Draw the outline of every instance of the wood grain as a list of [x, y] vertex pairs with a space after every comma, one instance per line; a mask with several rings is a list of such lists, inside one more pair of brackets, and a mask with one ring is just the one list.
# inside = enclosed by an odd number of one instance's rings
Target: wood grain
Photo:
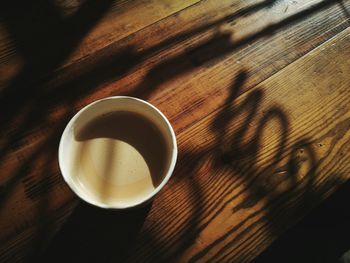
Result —
[[[272, 241], [275, 235], [286, 229], [287, 223], [300, 217], [309, 206], [313, 206], [328, 195], [331, 190], [349, 178], [348, 166], [345, 161], [349, 158], [350, 121], [349, 106], [350, 80], [346, 77], [349, 73], [349, 62], [341, 59], [349, 56], [350, 30], [348, 29], [243, 95], [229, 98], [227, 105], [178, 135], [181, 157], [174, 179], [157, 199], [138, 242], [139, 250], [132, 255], [135, 261], [145, 260], [152, 261], [160, 258], [165, 261], [181, 254], [179, 261], [240, 262], [249, 261]], [[237, 86], [235, 81], [232, 87], [234, 95], [243, 87]], [[291, 91], [294, 95], [299, 100], [291, 100]], [[256, 109], [252, 107], [257, 100]]]
[[[121, 94], [133, 95], [151, 100], [164, 111], [178, 129], [183, 129], [190, 123], [202, 116], [203, 106], [206, 111], [213, 110], [222, 105], [234, 73], [239, 71], [242, 65], [249, 67], [250, 75], [248, 88], [262, 81], [318, 45], [347, 27], [349, 22], [344, 16], [341, 8], [328, 2], [317, 1], [311, 2], [307, 5], [300, 4], [298, 11], [304, 11], [303, 15], [295, 16], [290, 14], [275, 12], [274, 20], [263, 20], [258, 24], [262, 28], [266, 28], [263, 34], [253, 28], [247, 29], [247, 25], [256, 24], [260, 17], [266, 17], [272, 10], [264, 5], [260, 7], [250, 16], [245, 16], [240, 23], [241, 6], [234, 6], [229, 9], [228, 1], [215, 8], [212, 13], [221, 15], [208, 19], [205, 15], [211, 6], [206, 0], [204, 8], [199, 9], [200, 5], [185, 10], [176, 17], [172, 17], [162, 20], [162, 27], [156, 24], [141, 31], [127, 39], [105, 49], [90, 60], [77, 64], [57, 76], [61, 82], [69, 81], [69, 76], [76, 74], [82, 74], [83, 86], [90, 85], [95, 87], [99, 84], [98, 89], [88, 101], [105, 96]], [[174, 107], [184, 112], [179, 119], [168, 110], [167, 103], [175, 95], [178, 99]], [[98, 61], [108, 61], [101, 65], [104, 75], [103, 82], [94, 78], [86, 80], [86, 75], [93, 73], [93, 77], [101, 72], [93, 68]], [[172, 27], [174, 33], [167, 39], [162, 41], [158, 37], [167, 34], [167, 27]], [[269, 34], [271, 27], [275, 27], [276, 34]], [[116, 63], [109, 62], [108, 57], [113, 57]], [[192, 96], [188, 96], [188, 91], [195, 90]], [[232, 16], [237, 18], [238, 22], [232, 22]], [[204, 25], [196, 29], [195, 23]], [[175, 34], [189, 28], [188, 32]], [[240, 39], [235, 37], [242, 30]], [[120, 50], [124, 51], [124, 56], [120, 56]], [[274, 8], [283, 10], [279, 5]], [[120, 62], [128, 66], [119, 66]], [[149, 36], [145, 42], [144, 35]], [[54, 83], [60, 83], [55, 78]], [[219, 96], [213, 101], [213, 96]]]
[[[69, 118], [81, 107], [96, 99], [112, 95], [131, 95], [147, 99], [161, 109], [171, 121], [177, 134], [180, 152], [179, 161], [173, 178], [153, 203], [145, 221], [135, 222], [134, 234], [136, 239], [127, 247], [122, 247], [130, 256], [124, 255], [127, 261], [153, 261], [158, 260], [247, 262], [254, 258], [288, 227], [348, 178], [349, 105], [349, 18], [343, 10], [350, 7], [349, 1], [344, 1], [342, 6], [335, 1], [219, 1], [198, 2], [128, 1], [106, 3], [105, 10], [94, 18], [94, 26], [88, 27], [76, 39], [67, 34], [67, 44], [63, 51], [47, 49], [58, 56], [45, 57], [49, 53], [17, 47], [29, 44], [24, 40], [6, 41], [12, 37], [7, 34], [1, 42], [1, 65], [0, 124], [0, 176], [2, 200], [0, 204], [0, 261], [18, 261], [35, 256], [61, 226], [77, 204], [76, 198], [62, 181], [57, 164], [57, 149], [59, 137]], [[65, 7], [64, 16], [71, 16], [77, 7], [68, 8], [73, 2], [58, 2], [58, 6]], [[72, 217], [80, 222], [79, 209], [75, 209]], [[121, 225], [133, 220], [136, 216], [131, 214]], [[34, 55], [44, 56], [39, 64]], [[140, 215], [136, 218], [145, 218], [144, 210]], [[22, 62], [23, 52], [28, 55]]]
[[[22, 3], [19, 1], [14, 1], [9, 5], [3, 5], [4, 20], [0, 27], [0, 85], [15, 76], [26, 61], [25, 54], [18, 52], [18, 46], [25, 45], [33, 47], [31, 53], [37, 53], [42, 56], [47, 55], [51, 52], [55, 52], [70, 43], [62, 43], [61, 38], [74, 38], [68, 35], [79, 35], [79, 41], [76, 45], [75, 50], [71, 50], [66, 56], [63, 61], [60, 61], [59, 67], [66, 66], [95, 52], [137, 31], [198, 2], [200, 0], [176, 1], [107, 1], [103, 0], [97, 4], [92, 1], [86, 1], [60, 0], [52, 2], [42, 3], [40, 7], [35, 3], [27, 3], [23, 10], [18, 10], [17, 6]], [[104, 7], [108, 7], [103, 15], [97, 19], [93, 13]], [[31, 34], [29, 35], [20, 28], [24, 23], [30, 30]], [[88, 25], [88, 30], [83, 34], [81, 25]], [[57, 43], [47, 41], [47, 38], [54, 38]], [[42, 51], [37, 50], [39, 47], [44, 50], [46, 54]], [[33, 11], [31, 12], [26, 12], [25, 8]], [[57, 27], [55, 31], [52, 27]], [[11, 39], [12, 36], [17, 39]]]

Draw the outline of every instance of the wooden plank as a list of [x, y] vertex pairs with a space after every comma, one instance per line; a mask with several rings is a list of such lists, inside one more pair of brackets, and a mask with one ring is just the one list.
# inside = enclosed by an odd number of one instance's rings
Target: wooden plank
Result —
[[[174, 125], [180, 130], [201, 117], [202, 107], [209, 111], [221, 106], [226, 93], [222, 94], [230, 84], [233, 72], [239, 71], [241, 65], [247, 65], [252, 76], [248, 81], [247, 89], [262, 81], [329, 38], [349, 26], [349, 20], [344, 14], [341, 7], [332, 1], [312, 1], [305, 5], [301, 2], [289, 9], [291, 13], [284, 13], [286, 6], [281, 4], [271, 7], [262, 5], [258, 8], [247, 8], [249, 15], [240, 16], [243, 7], [234, 5], [230, 10], [228, 2], [222, 2], [219, 7], [213, 8], [215, 3], [207, 1], [197, 6], [185, 10], [175, 17], [171, 17], [140, 32], [103, 50], [94, 57], [57, 73], [51, 85], [64, 85], [79, 76], [81, 81], [73, 84], [84, 86], [88, 90], [94, 89], [93, 96], [83, 99], [79, 107], [92, 100], [106, 96], [123, 94], [136, 96], [150, 100], [166, 112]], [[179, 99], [174, 102], [177, 111], [172, 111], [167, 102], [175, 96]], [[268, 17], [270, 13], [274, 13], [273, 20], [263, 20], [258, 23], [260, 17]], [[254, 29], [250, 24], [258, 24], [261, 31]], [[178, 110], [185, 112], [188, 117], [178, 114]], [[169, 38], [162, 41], [162, 36], [170, 34]], [[204, 14], [219, 14], [209, 18]], [[173, 28], [172, 32], [168, 34], [168, 28]], [[102, 70], [95, 67], [97, 63]], [[195, 90], [195, 94], [188, 95]], [[224, 31], [218, 30], [223, 27]], [[213, 100], [213, 96], [218, 98]], [[172, 112], [176, 112], [173, 117]]]
[[[158, 21], [200, 1], [198, 0], [174, 1], [169, 0], [127, 1], [99, 1], [99, 3], [92, 3], [95, 1], [82, 1], [65, 0], [61, 1], [42, 3], [40, 7], [37, 3], [27, 3], [23, 9], [18, 9], [18, 5], [24, 5], [18, 1], [12, 1], [11, 5], [3, 3], [3, 18], [0, 27], [0, 84], [4, 85], [13, 77], [20, 72], [21, 68], [27, 63], [29, 59], [20, 47], [31, 47], [30, 51], [38, 60], [57, 52], [61, 49], [69, 48], [69, 50], [56, 66], [68, 65], [93, 53], [106, 46]], [[78, 36], [74, 44], [67, 40]], [[101, 11], [100, 17], [93, 14]]]
[[[199, 4], [150, 26], [95, 53], [88, 58], [61, 69], [48, 79], [45, 85], [35, 81], [25, 89], [15, 92], [2, 101], [21, 101], [11, 107], [0, 104], [3, 113], [16, 112], [10, 122], [0, 122], [2, 135], [0, 144], [9, 146], [5, 150], [1, 146], [0, 178], [5, 196], [0, 208], [0, 227], [5, 230], [1, 235], [2, 251], [6, 250], [7, 255], [20, 254], [22, 244], [31, 242], [22, 237], [29, 227], [34, 234], [49, 230], [41, 226], [40, 218], [48, 218], [74, 197], [59, 178], [56, 153], [59, 135], [68, 120], [77, 109], [93, 100], [110, 95], [128, 94], [147, 98], [161, 109], [169, 118], [178, 134], [184, 133], [192, 125], [224, 105], [229, 92], [232, 80], [243, 68], [249, 76], [238, 95], [246, 91], [347, 27], [348, 21], [339, 5], [327, 1], [323, 4], [317, 5], [322, 1], [311, 1], [306, 5], [299, 1], [288, 11], [284, 12], [286, 6], [278, 1], [273, 6], [265, 5], [251, 6], [255, 1], [247, 2], [243, 7], [241, 2], [222, 1], [218, 7], [218, 1], [204, 1]], [[253, 27], [245, 27], [274, 12], [273, 20], [262, 20], [260, 31]], [[180, 187], [186, 187], [186, 182], [175, 176], [172, 182]], [[274, 35], [266, 34], [270, 24], [276, 24]], [[157, 213], [161, 213], [162, 205], [156, 202]], [[234, 36], [241, 31], [239, 38], [231, 40], [231, 32]], [[294, 15], [306, 10], [300, 17]], [[279, 23], [286, 18], [288, 23]], [[32, 227], [33, 222], [38, 222], [36, 227]], [[217, 29], [222, 27], [225, 32]]]
[[132, 261], [163, 259], [175, 258], [182, 262], [249, 262], [310, 208], [317, 204], [342, 183], [350, 179], [350, 86], [350, 28], [335, 37], [244, 94], [237, 97], [238, 90], [244, 88], [246, 78], [250, 78], [244, 71], [233, 81], [226, 105], [193, 126], [188, 130], [179, 134], [180, 158], [177, 170], [172, 181], [156, 200], [137, 243], [138, 249], [132, 253]]

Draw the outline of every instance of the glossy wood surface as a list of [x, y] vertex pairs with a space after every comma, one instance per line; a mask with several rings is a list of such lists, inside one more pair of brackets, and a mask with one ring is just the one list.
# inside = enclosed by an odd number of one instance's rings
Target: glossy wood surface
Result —
[[[45, 257], [51, 261], [65, 260], [119, 262], [250, 262], [277, 238], [348, 180], [350, 173], [350, 1], [314, 0], [310, 1], [268, 0], [138, 1], [85, 1], [60, 0], [27, 2], [17, 1], [0, 5], [0, 234], [0, 262], [20, 262]], [[131, 211], [105, 211], [91, 207], [78, 200], [62, 179], [58, 166], [57, 152], [60, 136], [69, 119], [82, 107], [97, 99], [115, 95], [129, 95], [147, 100], [156, 106], [166, 115], [173, 126], [178, 139], [179, 157], [173, 177], [150, 205]]]

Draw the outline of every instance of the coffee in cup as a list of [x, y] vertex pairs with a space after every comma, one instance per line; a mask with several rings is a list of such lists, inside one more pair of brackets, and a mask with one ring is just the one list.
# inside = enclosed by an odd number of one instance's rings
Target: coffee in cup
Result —
[[150, 200], [164, 185], [168, 181], [175, 166], [177, 151], [175, 134], [169, 122], [161, 112], [150, 104], [142, 100], [130, 97], [118, 96], [97, 101], [85, 107], [74, 116], [67, 126], [62, 136], [59, 149], [59, 163], [64, 179], [76, 194], [89, 203], [106, 208], [125, 208], [137, 206]]

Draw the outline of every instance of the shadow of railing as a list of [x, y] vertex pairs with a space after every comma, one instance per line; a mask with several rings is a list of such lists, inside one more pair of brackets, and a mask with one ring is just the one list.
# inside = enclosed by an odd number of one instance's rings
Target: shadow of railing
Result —
[[[245, 249], [250, 245], [248, 241], [241, 238], [258, 227], [267, 227], [270, 236], [276, 237], [286, 230], [287, 226], [298, 220], [321, 201], [321, 197], [326, 195], [336, 186], [343, 183], [339, 174], [325, 178], [316, 177], [321, 160], [317, 156], [311, 139], [304, 138], [296, 141], [292, 146], [288, 146], [289, 121], [283, 109], [277, 106], [271, 106], [258, 121], [257, 115], [264, 93], [262, 88], [255, 89], [247, 95], [243, 101], [234, 102], [247, 77], [247, 72], [243, 71], [237, 76], [226, 104], [217, 115], [212, 124], [212, 128], [216, 135], [216, 141], [201, 152], [187, 154], [185, 159], [192, 160], [213, 159], [218, 169], [224, 167], [230, 170], [234, 177], [225, 181], [216, 180], [217, 187], [221, 188], [221, 195], [225, 202], [215, 200], [212, 205], [215, 209], [210, 209], [208, 205], [202, 206], [201, 219], [186, 232], [188, 238], [199, 235], [211, 222], [233, 203], [244, 199], [231, 209], [233, 214], [243, 209], [252, 209], [259, 202], [263, 202], [264, 204], [228, 230], [221, 236], [213, 241], [190, 259], [191, 263], [203, 260], [214, 261], [232, 262], [237, 254], [244, 253]], [[272, 156], [264, 167], [258, 163], [258, 155], [262, 148], [261, 144], [265, 128], [274, 120], [280, 125], [279, 140]], [[259, 215], [263, 215], [261, 219], [249, 225], [249, 221]], [[227, 128], [235, 122], [239, 123], [234, 131]], [[208, 257], [210, 251], [219, 245], [220, 248]], [[254, 132], [250, 126], [253, 121], [257, 122]], [[195, 171], [185, 173], [195, 177]], [[246, 116], [238, 122], [239, 116]], [[210, 192], [218, 190], [206, 188]], [[249, 260], [243, 256], [239, 260]], [[200, 161], [197, 165], [201, 165]]]
[[[81, 71], [67, 82], [52, 87], [48, 84], [52, 80], [54, 72], [75, 49], [83, 37], [109, 7], [111, 2], [94, 3], [86, 1], [82, 8], [68, 21], [60, 21], [53, 7], [47, 4], [41, 7], [46, 12], [53, 29], [46, 35], [39, 32], [36, 38], [30, 37], [34, 42], [22, 37], [20, 31], [26, 29], [30, 24], [22, 28], [13, 20], [8, 9], [4, 11], [6, 24], [14, 39], [19, 42], [16, 46], [27, 61], [22, 70], [0, 94], [0, 110], [5, 113], [1, 117], [0, 129], [9, 135], [0, 151], [0, 160], [4, 160], [16, 149], [23, 147], [21, 141], [24, 134], [38, 125], [54, 125], [43, 141], [36, 146], [1, 187], [2, 200], [0, 204], [0, 210], [18, 181], [30, 174], [32, 165], [45, 154], [47, 164], [56, 162], [56, 151], [60, 134], [68, 120], [74, 113], [76, 103], [81, 97], [94, 92], [96, 87], [105, 82], [115, 80], [123, 76], [146, 59], [163, 50], [204, 32], [209, 29], [228, 21], [249, 15], [263, 8], [271, 7], [276, 1], [267, 1], [248, 7], [215, 22], [176, 35], [146, 50], [138, 52], [132, 46], [109, 54], [91, 67]], [[246, 209], [271, 192], [269, 187], [276, 186], [279, 182], [261, 185], [260, 178], [268, 175], [278, 168], [279, 158], [286, 149], [288, 134], [288, 118], [281, 108], [277, 107], [270, 109], [260, 122], [255, 135], [247, 145], [240, 141], [249, 128], [249, 124], [256, 116], [256, 111], [263, 97], [263, 90], [257, 89], [249, 94], [244, 102], [237, 106], [235, 100], [243, 92], [242, 88], [247, 78], [247, 72], [243, 71], [237, 77], [223, 109], [212, 124], [212, 131], [217, 134], [216, 142], [204, 150], [195, 153], [183, 151], [180, 155], [179, 166], [187, 168], [176, 172], [175, 177], [179, 178], [190, 175], [192, 179], [188, 187], [188, 194], [193, 208], [188, 222], [174, 240], [168, 243], [174, 245], [173, 252], [169, 257], [160, 255], [165, 251], [164, 244], [158, 242], [153, 232], [146, 233], [142, 243], [153, 247], [154, 252], [150, 258], [167, 260], [194, 242], [198, 235], [228, 203], [214, 202], [221, 207], [212, 216], [213, 204], [204, 204], [203, 190], [196, 180], [196, 174], [202, 162], [214, 153], [217, 166], [229, 166], [232, 171], [242, 175], [238, 180], [243, 181], [247, 180], [247, 187], [244, 191], [251, 193], [249, 198], [235, 209]], [[218, 33], [208, 40], [172, 58], [164, 60], [150, 69], [143, 81], [127, 94], [147, 99], [164, 82], [219, 59], [245, 45], [258, 39], [275, 33], [287, 26], [300, 20], [333, 4], [333, 1], [326, 0], [273, 25], [268, 26], [257, 33], [236, 41], [231, 41], [231, 33]], [[81, 240], [92, 243], [83, 245], [81, 248], [99, 243], [99, 232], [104, 233], [124, 251], [124, 246], [114, 239], [116, 232], [110, 233], [106, 230], [112, 225], [112, 221], [126, 220], [134, 222], [129, 230], [136, 232], [130, 238], [129, 246], [140, 229], [149, 209], [144, 208], [137, 212], [128, 214], [109, 213], [87, 208], [85, 204], [80, 204], [77, 209], [49, 248], [50, 253], [62, 245], [68, 240]], [[272, 163], [262, 171], [256, 162], [256, 157], [259, 151], [261, 136], [265, 127], [272, 119], [279, 122], [282, 130], [279, 148]], [[234, 135], [229, 132], [229, 124], [243, 111], [248, 111], [248, 116]], [[295, 185], [294, 179], [297, 169], [292, 156], [282, 180], [289, 180], [291, 185]], [[57, 123], [51, 123], [44, 109], [63, 108], [63, 114]], [[108, 221], [103, 229], [96, 228], [93, 235], [86, 235], [96, 215], [98, 221]], [[42, 197], [38, 210], [45, 217], [48, 201], [43, 196], [49, 192], [49, 185]], [[270, 202], [273, 207], [286, 200], [288, 195], [276, 193]], [[90, 218], [85, 224], [81, 224], [77, 233], [73, 226], [85, 218]], [[38, 230], [38, 239], [49, 229], [45, 226]], [[231, 148], [223, 149], [224, 139], [231, 140]], [[52, 167], [48, 165], [42, 176], [47, 176], [52, 173]], [[201, 258], [210, 247], [194, 257], [194, 261]], [[72, 37], [67, 43], [55, 42], [60, 37], [64, 39]], [[296, 152], [300, 144], [307, 146], [310, 142], [303, 139], [296, 147]], [[11, 128], [17, 121], [16, 130], [12, 132]], [[43, 43], [47, 43], [47, 48], [41, 50]], [[50, 55], [53, 47], [58, 53]], [[190, 165], [187, 160], [197, 160]], [[245, 174], [255, 175], [246, 179]], [[79, 35], [73, 36], [78, 28]], [[226, 187], [225, 194], [232, 188]], [[227, 235], [234, 233], [234, 227]], [[270, 231], [276, 231], [274, 225]], [[37, 61], [37, 56], [44, 59]], [[9, 105], [7, 101], [16, 102]], [[305, 197], [304, 193], [300, 191], [300, 195]], [[189, 58], [192, 63], [186, 63]], [[223, 259], [227, 256], [221, 255]]]
[[[53, 138], [57, 140], [59, 132], [63, 130], [64, 125], [73, 113], [75, 104], [78, 99], [92, 92], [101, 83], [114, 80], [124, 75], [134, 67], [157, 52], [204, 31], [221, 23], [247, 15], [262, 8], [269, 7], [276, 2], [269, 0], [255, 6], [249, 7], [210, 24], [178, 35], [162, 42], [158, 45], [147, 50], [136, 53], [132, 46], [109, 55], [92, 68], [84, 72], [75, 74], [74, 78], [56, 87], [48, 80], [53, 77], [52, 73], [72, 51], [79, 42], [79, 38], [85, 34], [87, 30], [75, 37], [71, 45], [67, 44], [68, 48], [63, 48], [56, 57], [52, 58], [44, 52], [34, 50], [32, 56], [34, 67], [32, 67], [30, 58], [28, 64], [0, 94], [0, 110], [5, 113], [1, 116], [0, 128], [6, 139], [0, 151], [0, 159], [4, 159], [15, 150], [23, 146], [21, 141], [23, 134], [38, 126], [43, 126], [49, 122], [47, 114], [43, 109], [63, 109], [64, 113], [58, 124], [54, 123], [58, 132], [53, 134], [45, 141], [57, 146], [57, 142], [51, 142]], [[284, 27], [333, 4], [331, 0], [325, 0], [276, 24], [270, 25], [258, 32], [235, 42], [231, 42], [231, 35], [227, 33], [219, 33], [207, 41], [175, 57], [164, 61], [152, 68], [145, 77], [145, 81], [142, 82], [126, 95], [136, 96], [147, 99], [152, 93], [163, 82], [218, 59], [259, 38], [273, 34]], [[2, 193], [7, 192], [17, 181], [23, 173], [19, 172], [9, 178], [7, 182], [2, 184]], [[37, 154], [44, 151], [45, 142], [34, 150], [32, 155], [23, 164], [28, 167]], [[37, 62], [34, 57], [38, 55], [43, 56], [47, 55], [46, 61]], [[34, 46], [40, 51], [40, 38], [29, 46]], [[69, 23], [64, 28], [57, 31], [64, 33], [65, 28], [69, 27]], [[87, 12], [95, 9], [91, 7], [86, 7]], [[16, 125], [16, 130], [11, 130], [11, 125]], [[187, 64], [187, 59], [191, 60], [192, 64]], [[87, 19], [86, 13], [82, 18]], [[84, 21], [77, 23], [84, 25]], [[14, 103], [5, 103], [12, 100]], [[18, 93], [22, 94], [18, 99]], [[79, 21], [84, 19], [75, 18]], [[81, 11], [77, 15], [85, 12]], [[60, 48], [55, 46], [55, 50]], [[70, 45], [72, 50], [68, 49]], [[52, 87], [48, 86], [48, 82]]]
[[[56, 7], [51, 3], [44, 1], [35, 4], [27, 2], [12, 1], [11, 3], [2, 3], [1, 14], [4, 25], [13, 41], [16, 50], [23, 58], [24, 64], [17, 75], [13, 78], [7, 86], [2, 88], [0, 94], [0, 103], [1, 119], [0, 126], [1, 134], [5, 139], [0, 150], [0, 161], [4, 159], [25, 145], [25, 135], [30, 131], [38, 126], [43, 127], [49, 123], [48, 116], [48, 110], [57, 105], [56, 96], [62, 92], [54, 91], [43, 84], [57, 67], [59, 67], [76, 48], [84, 37], [110, 7], [112, 1], [101, 1], [97, 3], [93, 1], [85, 1], [75, 13], [67, 18], [63, 18]], [[33, 149], [28, 158], [23, 158], [21, 167], [2, 183], [1, 194], [4, 196], [26, 172], [31, 163], [38, 159], [38, 156], [53, 146], [56, 148], [60, 132], [54, 129], [52, 133], [47, 135], [46, 141]], [[61, 132], [64, 124], [74, 110], [67, 107], [61, 122], [52, 124]], [[23, 10], [17, 7], [23, 5]], [[66, 93], [66, 97], [72, 96]]]

